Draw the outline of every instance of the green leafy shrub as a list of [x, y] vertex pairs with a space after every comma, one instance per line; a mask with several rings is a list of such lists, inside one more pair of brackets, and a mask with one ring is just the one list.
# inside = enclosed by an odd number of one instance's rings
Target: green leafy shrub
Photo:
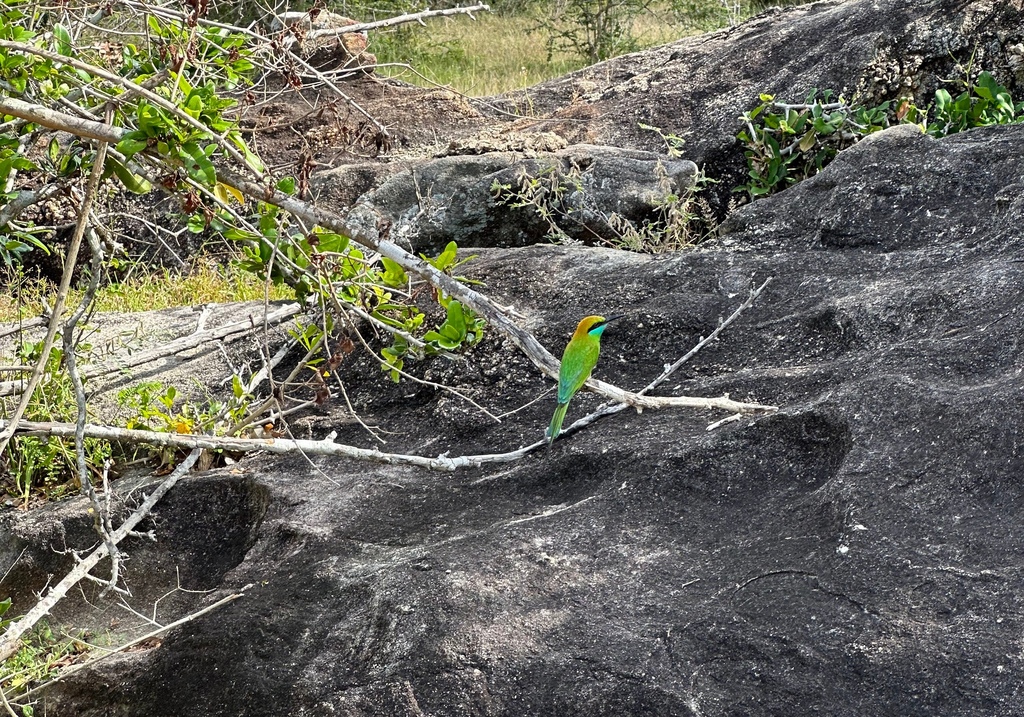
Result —
[[1015, 103], [1008, 90], [997, 82], [989, 72], [982, 72], [974, 83], [968, 83], [963, 92], [954, 100], [947, 90], [941, 89], [937, 90], [935, 97], [933, 117], [927, 126], [927, 131], [931, 136], [940, 137], [977, 127], [1001, 124], [1024, 122], [1024, 101]]
[[749, 181], [735, 190], [747, 192], [751, 200], [776, 192], [817, 173], [841, 151], [868, 135], [895, 124], [915, 123], [924, 131], [937, 138], [976, 127], [1024, 121], [1024, 102], [1014, 102], [1008, 90], [997, 82], [989, 72], [982, 72], [974, 82], [966, 82], [964, 91], [954, 100], [947, 90], [939, 89], [931, 106], [923, 110], [905, 100], [898, 103], [888, 102], [872, 107], [850, 103], [841, 96], [834, 98], [833, 91], [812, 89], [802, 104], [791, 104], [777, 101], [772, 95], [762, 94], [758, 105], [741, 117], [744, 127], [736, 136], [743, 146], [748, 168]]

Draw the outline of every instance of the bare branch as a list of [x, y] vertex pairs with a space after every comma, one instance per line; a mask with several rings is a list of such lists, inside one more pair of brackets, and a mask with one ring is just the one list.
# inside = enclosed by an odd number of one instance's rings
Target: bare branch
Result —
[[[453, 458], [443, 455], [433, 458], [415, 455], [385, 453], [375, 449], [365, 449], [334, 442], [335, 432], [320, 440], [305, 440], [281, 438], [240, 438], [158, 432], [87, 424], [84, 435], [91, 438], [119, 442], [144, 444], [187, 449], [221, 450], [238, 453], [261, 451], [279, 454], [297, 452], [345, 457], [360, 460], [395, 465], [412, 465], [432, 470], [449, 472], [464, 467], [516, 460], [530, 450], [547, 444], [543, 441], [529, 447], [509, 453], [476, 455]], [[75, 425], [68, 423], [20, 421], [17, 430], [17, 435], [48, 435], [58, 437], [74, 437]], [[5, 421], [0, 420], [0, 426], [7, 425]]]
[[[74, 235], [80, 239], [83, 233], [87, 235], [91, 251], [91, 274], [89, 284], [78, 306], [64, 325], [63, 334], [64, 361], [70, 377], [76, 400], [77, 412], [75, 440], [76, 465], [81, 490], [91, 502], [94, 512], [94, 526], [106, 546], [111, 562], [110, 578], [101, 596], [105, 595], [109, 588], [117, 588], [120, 566], [120, 553], [111, 536], [112, 530], [108, 505], [101, 504], [90, 477], [85, 453], [84, 434], [87, 407], [84, 387], [77, 365], [75, 331], [78, 324], [92, 305], [98, 288], [102, 265], [102, 250], [97, 234], [89, 225], [92, 216], [91, 207], [96, 197], [108, 147], [107, 142], [100, 142], [95, 154], [93, 166], [87, 186], [79, 207], [79, 216]], [[108, 124], [113, 114], [113, 105], [106, 104], [105, 117]]]
[[[742, 403], [734, 401], [727, 394], [719, 398], [674, 397], [644, 397], [649, 401], [657, 402], [656, 408], [680, 406], [715, 409], [730, 411], [732, 415], [710, 425], [706, 430], [712, 430], [727, 422], [738, 420], [742, 415], [759, 412], [773, 412], [779, 409], [775, 406], [752, 403]], [[705, 338], [701, 339], [691, 350], [664, 370], [656, 379], [639, 391], [636, 395], [645, 395], [662, 383], [682, 365], [715, 339], [745, 311], [750, 307], [772, 281], [771, 276], [756, 288], [752, 288], [746, 300], [738, 307]], [[627, 404], [604, 405], [595, 411], [579, 419], [561, 431], [561, 435], [577, 431], [605, 416], [620, 412], [626, 408]]]
[[[28, 612], [8, 627], [7, 631], [0, 636], [0, 661], [5, 660], [17, 651], [21, 637], [54, 607], [58, 601], [104, 558], [108, 555], [107, 543], [102, 543], [56, 585]], [[128, 535], [150, 512], [155, 505], [197, 461], [202, 451], [196, 448], [158, 486], [112, 535], [112, 542], [116, 545]], [[68, 437], [73, 436], [75, 428], [72, 424], [63, 424], [69, 428]]]
[[[85, 379], [92, 379], [115, 373], [200, 346], [205, 343], [223, 339], [232, 340], [259, 330], [263, 328], [263, 321], [258, 322], [254, 316], [244, 320], [197, 332], [168, 342], [157, 347], [114, 358], [88, 367], [82, 372]], [[302, 311], [302, 306], [297, 303], [289, 303], [267, 314], [265, 318], [266, 325], [274, 325], [289, 319]], [[24, 392], [24, 382], [19, 379], [0, 383], [0, 397]]]
[[[250, 318], [213, 328], [195, 332], [152, 349], [136, 352], [128, 356], [118, 357], [89, 367], [84, 373], [85, 378], [95, 378], [117, 372], [167, 356], [177, 354], [209, 342], [222, 339], [230, 340], [262, 329], [264, 324], [255, 317]], [[266, 314], [266, 325], [274, 325], [289, 319], [302, 311], [302, 306], [297, 303], [290, 303]]]
[[[339, 36], [343, 34], [357, 33], [415, 22], [423, 24], [423, 20], [434, 17], [451, 16], [465, 14], [474, 20], [472, 13], [481, 11], [489, 12], [491, 6], [484, 4], [438, 10], [429, 10], [407, 14], [373, 22], [359, 23], [336, 28], [316, 29], [306, 32], [304, 36], [308, 39], [318, 39], [322, 37]], [[308, 12], [291, 12], [281, 13], [277, 18], [285, 25], [300, 21], [309, 16]]]
[[251, 584], [244, 587], [240, 592], [231, 594], [204, 608], [128, 642], [96, 658], [72, 667], [57, 677], [38, 686], [19, 696], [16, 701], [20, 706], [29, 697], [81, 671], [89, 668], [113, 655], [125, 651], [154, 638], [176, 627], [183, 625], [220, 608], [240, 598], [245, 596], [245, 591], [252, 587]]
[[39, 359], [26, 387], [19, 403], [11, 417], [12, 426], [0, 432], [0, 455], [4, 452], [13, 434], [13, 428], [28, 407], [33, 393], [43, 378], [59, 324], [63, 306], [68, 294], [82, 240], [88, 221], [89, 213], [102, 175], [106, 146], [106, 142], [101, 142], [97, 150], [94, 163], [89, 178], [86, 192], [80, 208], [81, 214], [68, 248], [63, 273]]

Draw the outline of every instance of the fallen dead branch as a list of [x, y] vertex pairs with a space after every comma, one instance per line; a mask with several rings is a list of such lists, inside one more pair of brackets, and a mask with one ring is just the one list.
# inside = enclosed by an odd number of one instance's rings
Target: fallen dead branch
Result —
[[[293, 302], [280, 307], [262, 317], [250, 316], [249, 318], [214, 328], [204, 329], [147, 350], [136, 352], [127, 356], [121, 356], [90, 366], [82, 371], [84, 379], [93, 379], [122, 371], [192, 349], [209, 342], [221, 340], [230, 340], [262, 330], [267, 326], [279, 324], [300, 313], [304, 309], [301, 305]], [[22, 379], [0, 382], [0, 397], [21, 393], [25, 383]]]
[[[462, 456], [453, 458], [443, 454], [433, 458], [415, 455], [389, 453], [336, 443], [335, 432], [320, 440], [311, 440], [280, 438], [242, 438], [169, 433], [87, 424], [84, 429], [84, 437], [124, 443], [151, 445], [183, 449], [206, 450], [220, 450], [236, 453], [264, 451], [277, 454], [298, 452], [314, 455], [328, 455], [393, 465], [411, 465], [438, 471], [450, 472], [462, 468], [516, 460], [531, 449], [522, 449], [509, 453]], [[74, 438], [76, 426], [69, 423], [20, 421], [14, 435], [44, 435], [65, 438]], [[0, 421], [0, 427], [8, 422]]]
[[[371, 30], [393, 27], [414, 22], [423, 25], [425, 19], [436, 17], [449, 17], [461, 14], [467, 15], [474, 20], [473, 13], [482, 11], [486, 12], [490, 10], [489, 4], [478, 4], [472, 6], [433, 10], [429, 10], [397, 16], [377, 21], [361, 23], [332, 28], [315, 29], [304, 32], [303, 36], [307, 39], [316, 39], [347, 34], [365, 32]], [[292, 11], [279, 14], [276, 18], [284, 25], [289, 25], [309, 17], [309, 12]]]
[[299, 303], [289, 303], [266, 314], [266, 318], [253, 316], [249, 318], [214, 328], [201, 330], [151, 349], [134, 353], [129, 356], [120, 357], [88, 367], [83, 373], [86, 378], [91, 379], [114, 373], [194, 348], [206, 343], [223, 339], [233, 339], [261, 330], [266, 326], [279, 324], [300, 313], [304, 309]]
[[[54, 607], [67, 592], [90, 573], [108, 554], [107, 542], [101, 542], [97, 548], [85, 558], [41, 599], [31, 610], [10, 625], [0, 637], [0, 661], [5, 660], [17, 651], [20, 644], [20, 638]], [[190, 453], [157, 487], [143, 502], [111, 535], [111, 541], [115, 546], [134, 531], [135, 527], [145, 518], [160, 499], [189, 471], [199, 458], [202, 452], [198, 447]], [[64, 424], [70, 430], [66, 437], [74, 437], [75, 424]]]
[[225, 597], [208, 606], [166, 625], [161, 626], [146, 634], [134, 639], [91, 660], [74, 666], [56, 677], [18, 696], [15, 700], [15, 704], [19, 706], [26, 705], [29, 698], [51, 686], [60, 682], [83, 670], [93, 667], [98, 663], [114, 655], [128, 650], [138, 645], [153, 639], [172, 629], [191, 622], [232, 602], [245, 596], [245, 592], [253, 586], [251, 584], [244, 587], [238, 592]]

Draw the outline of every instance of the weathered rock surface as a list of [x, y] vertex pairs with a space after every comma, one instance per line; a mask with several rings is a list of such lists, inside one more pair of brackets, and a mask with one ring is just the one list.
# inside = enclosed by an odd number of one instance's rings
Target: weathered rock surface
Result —
[[784, 101], [801, 102], [812, 88], [831, 89], [870, 104], [911, 96], [920, 107], [932, 103], [937, 87], [949, 87], [948, 78], [962, 77], [964, 67], [989, 69], [1009, 88], [1024, 87], [1024, 9], [1016, 0], [984, 0], [977, 2], [886, 0], [853, 0], [845, 2], [818, 2], [803, 6], [772, 10], [739, 26], [614, 59], [508, 96], [510, 107], [528, 104], [538, 119], [520, 121], [515, 128], [558, 133], [570, 141], [660, 150], [663, 141], [641, 123], [686, 139], [687, 157], [723, 182], [723, 193], [744, 181], [745, 168], [735, 140], [739, 115], [755, 106], [760, 93], [769, 93]]
[[[489, 193], [492, 172], [512, 161], [500, 152], [536, 153], [534, 145], [550, 146], [552, 138], [573, 146], [604, 145], [665, 154], [664, 140], [647, 126], [684, 139], [686, 156], [717, 182], [704, 192], [718, 215], [723, 215], [736, 195], [731, 190], [746, 181], [747, 167], [736, 138], [741, 114], [756, 105], [759, 94], [769, 93], [784, 101], [802, 102], [812, 88], [830, 89], [869, 105], [910, 97], [921, 108], [931, 104], [940, 85], [957, 95], [966, 68], [987, 69], [1017, 97], [1024, 86], [1024, 10], [1019, 2], [982, 0], [976, 2], [889, 0], [848, 0], [772, 10], [743, 25], [613, 59], [519, 92], [477, 102], [472, 116], [454, 116], [440, 136], [449, 142], [445, 155], [482, 155], [425, 160], [422, 153], [437, 154], [437, 133], [424, 136], [414, 116], [396, 122], [396, 148], [403, 161], [402, 173], [369, 173], [365, 166], [344, 164], [314, 180], [319, 196], [335, 199], [340, 207], [376, 206], [378, 227], [385, 232], [395, 223], [412, 246], [436, 248], [451, 240], [485, 246], [518, 246], [542, 240], [547, 225], [525, 211], [515, 213], [497, 205]], [[494, 112], [495, 108], [526, 115], [517, 120]], [[317, 161], [327, 162], [338, 153], [331, 151]], [[414, 186], [412, 174], [425, 177]], [[375, 218], [360, 217], [367, 227]]]
[[[484, 250], [466, 269], [501, 303], [514, 305], [548, 347], [560, 347], [580, 315], [627, 312], [630, 318], [606, 334], [598, 376], [629, 388], [643, 386], [743, 300], [750, 282], [775, 277], [766, 294], [718, 342], [699, 353], [667, 388], [672, 393], [755, 399], [782, 407], [778, 413], [705, 430], [720, 414], [684, 411], [617, 414], [516, 464], [450, 476], [339, 461], [258, 458], [182, 482], [158, 511], [161, 544], [132, 544], [131, 583], [146, 600], [166, 589], [172, 564], [186, 566], [183, 588], [217, 588], [199, 606], [252, 583], [247, 597], [172, 632], [158, 648], [116, 657], [48, 692], [37, 715], [104, 715], [660, 715], [706, 717], [828, 714], [983, 717], [1024, 714], [1022, 470], [1024, 286], [1024, 126], [986, 128], [936, 141], [903, 127], [881, 133], [846, 151], [819, 176], [732, 214], [718, 240], [683, 254], [653, 258], [594, 248], [541, 246]], [[452, 396], [409, 384], [380, 387], [376, 365], [357, 362], [345, 368], [352, 399], [366, 420], [388, 428], [388, 451], [456, 454], [507, 450], [539, 438], [550, 416], [550, 398], [490, 424]], [[857, 41], [886, 49], [948, 26], [986, 41], [991, 24], [1021, 11], [1019, 3], [915, 4], [818, 4], [778, 16], [818, 22], [818, 36], [782, 33], [794, 60], [829, 44], [851, 71], [819, 86], [855, 83], [866, 66]], [[428, 377], [470, 392], [497, 414], [522, 407], [550, 387], [510, 346], [493, 336], [464, 363], [437, 362], [423, 369]], [[4, 556], [16, 555], [32, 529], [87, 540], [87, 525], [64, 505], [59, 515], [8, 518]], [[342, 441], [369, 445], [365, 432], [324, 412], [314, 430], [338, 429]], [[854, 30], [883, 20], [841, 15], [848, 9], [888, 16], [889, 35]], [[572, 402], [573, 417], [598, 403], [585, 394]], [[23, 578], [40, 590], [47, 570], [39, 568]], [[731, 31], [738, 38], [755, 46], [750, 27]], [[724, 77], [740, 65], [700, 68]]]
[[[416, 251], [437, 253], [451, 240], [462, 246], [487, 247], [515, 247], [535, 243], [549, 230], [530, 194], [522, 194], [522, 184], [535, 179], [544, 189], [535, 193], [567, 235], [577, 240], [613, 239], [608, 220], [614, 215], [638, 224], [652, 218], [658, 207], [692, 187], [698, 168], [688, 160], [672, 159], [649, 152], [588, 145], [577, 145], [555, 152], [530, 152], [527, 156], [507, 151], [441, 157], [390, 176], [376, 189], [360, 198], [355, 213], [367, 227], [387, 227], [387, 237]], [[318, 187], [336, 180], [331, 173], [318, 178]], [[525, 201], [529, 206], [515, 207]]]
[[[326, 477], [302, 459], [246, 461], [243, 481], [222, 472], [194, 478], [175, 491], [220, 513], [219, 484], [226, 479], [251, 496], [234, 502], [260, 507], [252, 545], [219, 583], [221, 592], [255, 582], [248, 597], [171, 634], [159, 649], [117, 658], [49, 696], [47, 715], [135, 715], [461, 715], [1011, 715], [1021, 711], [1022, 545], [1021, 430], [1024, 217], [1018, 191], [1024, 159], [1024, 127], [982, 129], [939, 141], [898, 129], [851, 148], [819, 177], [739, 212], [718, 244], [672, 258], [649, 258], [598, 249], [544, 247], [486, 252], [474, 270], [494, 295], [543, 320], [542, 338], [556, 346], [579, 314], [627, 310], [633, 321], [608, 334], [599, 375], [624, 386], [640, 386], [739, 303], [751, 278], [776, 277], [766, 295], [721, 341], [699, 354], [676, 384], [680, 393], [754, 398], [781, 405], [780, 413], [705, 431], [714, 416], [693, 412], [622, 413], [508, 468], [441, 476], [410, 470], [315, 461]], [[402, 402], [399, 389], [370, 403], [368, 414], [394, 430], [389, 450], [460, 453], [508, 448], [541, 435], [551, 406], [545, 401], [488, 426], [442, 395]], [[444, 378], [457, 386], [492, 379], [484, 400], [499, 410], [520, 405], [544, 390], [545, 382], [492, 344], [473, 366], [451, 366]], [[185, 523], [194, 514], [169, 503], [159, 511], [164, 525]], [[572, 406], [576, 416], [596, 401], [586, 395]], [[172, 555], [183, 536], [171, 532], [164, 546]]]

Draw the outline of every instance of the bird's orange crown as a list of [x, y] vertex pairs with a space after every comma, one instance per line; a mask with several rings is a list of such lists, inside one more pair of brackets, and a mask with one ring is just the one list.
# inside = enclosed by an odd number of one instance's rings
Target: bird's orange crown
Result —
[[592, 315], [584, 318], [580, 321], [574, 333], [573, 338], [579, 338], [586, 335], [596, 326], [606, 323], [605, 317], [596, 315]]

